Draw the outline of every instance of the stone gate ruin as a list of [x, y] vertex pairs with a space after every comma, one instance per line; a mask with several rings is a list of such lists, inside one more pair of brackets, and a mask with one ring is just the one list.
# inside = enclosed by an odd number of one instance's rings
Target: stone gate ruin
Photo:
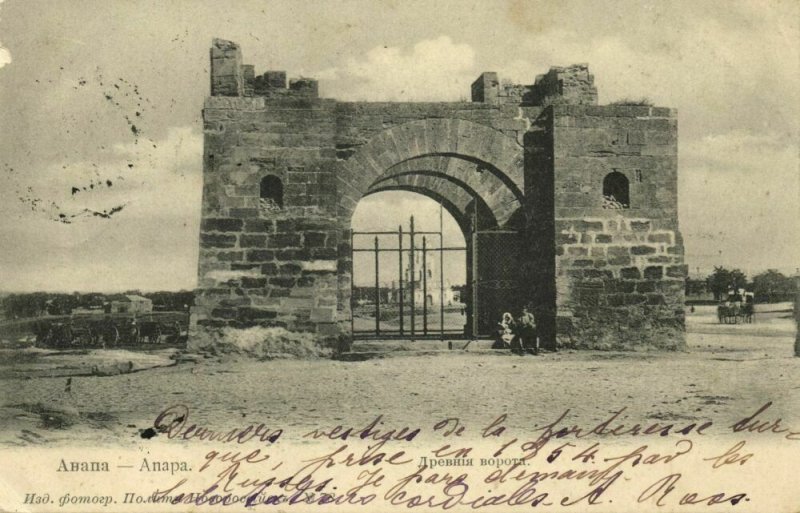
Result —
[[243, 64], [238, 44], [216, 39], [211, 49], [211, 94], [204, 103], [204, 178], [198, 290], [193, 317], [193, 330], [261, 325], [315, 333], [322, 343], [349, 338], [352, 259], [349, 233], [352, 213], [363, 196], [388, 189], [417, 192], [441, 202], [463, 229], [467, 243], [468, 275], [481, 333], [491, 332], [502, 311], [518, 311], [523, 304], [533, 303], [544, 347], [677, 348], [684, 346], [684, 251], [677, 218], [677, 121], [674, 109], [645, 106], [598, 105], [594, 80], [586, 65], [553, 68], [530, 85], [501, 84], [496, 73], [483, 73], [471, 86], [471, 102], [414, 103], [408, 102], [343, 102], [319, 97], [315, 79], [288, 80], [282, 70], [255, 75], [254, 66]]

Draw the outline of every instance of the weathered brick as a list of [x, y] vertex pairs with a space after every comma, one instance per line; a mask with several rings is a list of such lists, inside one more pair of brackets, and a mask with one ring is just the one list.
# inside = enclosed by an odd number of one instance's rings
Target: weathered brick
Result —
[[613, 238], [611, 235], [607, 234], [596, 234], [595, 237], [595, 243], [603, 243], [603, 244], [612, 242]]
[[215, 318], [228, 319], [233, 319], [237, 317], [237, 310], [234, 308], [216, 308], [211, 311], [211, 316]]
[[299, 260], [303, 261], [312, 259], [311, 254], [308, 249], [284, 249], [282, 250], [278, 250], [275, 252], [275, 256], [278, 261], [294, 261]]
[[647, 295], [637, 294], [627, 294], [623, 297], [625, 297], [625, 304], [630, 305], [636, 305], [646, 303], [648, 299]]
[[326, 244], [327, 234], [323, 232], [306, 232], [303, 234], [304, 242], [304, 247], [310, 248], [325, 247]]
[[634, 293], [637, 283], [633, 281], [610, 280], [607, 286], [610, 292], [625, 293]]
[[244, 288], [261, 288], [265, 287], [267, 282], [267, 278], [263, 277], [241, 277], [241, 286]]
[[644, 278], [650, 280], [658, 280], [662, 279], [663, 275], [663, 266], [649, 266], [644, 269]]
[[268, 235], [268, 246], [271, 248], [283, 248], [300, 247], [301, 243], [301, 235], [298, 233], [278, 233]]
[[275, 253], [274, 251], [259, 249], [254, 249], [252, 250], [247, 250], [246, 255], [246, 260], [250, 262], [260, 262], [272, 260], [275, 258]]
[[296, 229], [299, 231], [325, 231], [335, 229], [337, 225], [335, 221], [329, 220], [300, 219], [296, 221]]
[[636, 291], [640, 293], [650, 293], [655, 292], [657, 288], [656, 286], [657, 282], [651, 281], [644, 281], [636, 284]]
[[576, 220], [572, 223], [574, 230], [581, 232], [592, 231], [603, 231], [603, 223], [599, 221]]
[[676, 266], [670, 266], [666, 268], [666, 273], [668, 277], [682, 278], [686, 276], [687, 272], [687, 266], [683, 265]]
[[230, 208], [230, 214], [232, 217], [243, 218], [255, 218], [259, 217], [259, 210], [255, 208]]
[[200, 242], [201, 248], [231, 248], [235, 247], [236, 241], [236, 236], [232, 234], [201, 233]]
[[247, 232], [265, 233], [269, 233], [274, 231], [274, 223], [272, 220], [262, 219], [244, 219], [244, 231]]
[[613, 278], [612, 272], [608, 270], [590, 269], [586, 269], [584, 272], [584, 278], [591, 279], [609, 279]]
[[572, 256], [584, 256], [588, 255], [588, 248], [578, 246], [580, 247], [569, 247], [568, 250], [568, 254]]
[[219, 319], [199, 319], [197, 322], [198, 326], [209, 328], [219, 328], [226, 327], [230, 324], [227, 321]]
[[621, 278], [628, 280], [636, 280], [641, 279], [641, 273], [639, 269], [635, 267], [628, 267], [620, 269], [620, 274]]
[[607, 253], [609, 257], [628, 257], [630, 254], [630, 248], [626, 246], [611, 246], [607, 248]]
[[620, 307], [625, 305], [625, 294], [611, 294], [606, 297], [607, 305], [613, 307]]
[[671, 237], [669, 233], [652, 233], [648, 235], [648, 241], [655, 243], [671, 243]]
[[606, 253], [605, 252], [605, 248], [603, 247], [592, 247], [590, 253], [591, 257], [605, 257]]
[[294, 286], [296, 282], [296, 278], [288, 277], [278, 276], [280, 277], [273, 277], [269, 278], [269, 284], [273, 286], [288, 288], [290, 288]]
[[241, 231], [243, 226], [243, 222], [241, 219], [227, 218], [204, 218], [201, 223], [201, 231], [211, 231], [234, 232]]
[[281, 274], [290, 275], [297, 275], [302, 271], [302, 267], [300, 265], [293, 263], [289, 263], [285, 264], [281, 264], [279, 269]]
[[636, 255], [645, 255], [652, 254], [656, 253], [656, 248], [649, 246], [640, 245], [631, 247], [631, 254]]
[[261, 248], [266, 247], [267, 236], [258, 234], [248, 234], [244, 233], [240, 235], [240, 247], [245, 248]]
[[260, 269], [261, 264], [255, 263], [231, 263], [231, 270], [249, 270]]
[[645, 232], [650, 230], [651, 226], [650, 221], [631, 221], [630, 226], [632, 231], [641, 232]]
[[314, 285], [317, 279], [313, 276], [303, 276], [298, 279], [297, 284], [298, 287], [310, 287]]
[[331, 260], [337, 258], [338, 252], [333, 248], [311, 248], [311, 258], [316, 259], [327, 260]]
[[608, 259], [608, 263], [611, 265], [620, 265], [618, 266], [630, 265], [632, 260], [630, 256], [626, 255], [622, 255], [620, 256], [610, 256]]
[[270, 309], [265, 309], [253, 307], [243, 307], [238, 309], [238, 319], [242, 321], [255, 321], [276, 319], [277, 315], [277, 311]]
[[251, 304], [251, 298], [247, 297], [239, 296], [240, 297], [229, 298], [225, 298], [219, 301], [219, 306], [227, 308], [228, 307], [235, 307], [246, 306]]
[[216, 259], [221, 262], [239, 262], [244, 259], [244, 255], [243, 251], [222, 251], [215, 255]]
[[276, 231], [278, 232], [287, 233], [294, 232], [298, 230], [298, 224], [297, 220], [293, 219], [279, 219], [275, 221]]

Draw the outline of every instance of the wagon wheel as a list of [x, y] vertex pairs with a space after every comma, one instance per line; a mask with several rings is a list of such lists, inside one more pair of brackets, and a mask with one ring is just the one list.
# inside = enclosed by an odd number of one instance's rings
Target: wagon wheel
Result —
[[36, 347], [45, 347], [49, 346], [50, 342], [50, 330], [45, 330], [42, 326], [36, 336], [36, 344], [35, 342]]
[[93, 346], [94, 338], [90, 330], [82, 330], [78, 333], [74, 339], [79, 347], [88, 347]]
[[104, 347], [109, 346], [116, 346], [119, 341], [119, 332], [117, 328], [114, 324], [110, 323], [104, 327], [101, 336], [101, 340]]
[[52, 326], [48, 336], [53, 347], [62, 348], [66, 348], [72, 345], [73, 341], [73, 334], [71, 328], [67, 326]]
[[159, 324], [155, 323], [152, 328], [150, 332], [147, 336], [147, 340], [149, 344], [155, 344], [159, 343], [162, 334], [161, 330], [161, 326]]

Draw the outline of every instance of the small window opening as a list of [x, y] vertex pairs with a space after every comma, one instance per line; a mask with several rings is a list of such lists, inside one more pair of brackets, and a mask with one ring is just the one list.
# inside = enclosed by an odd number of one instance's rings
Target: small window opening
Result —
[[280, 211], [283, 207], [283, 186], [282, 181], [278, 177], [271, 175], [264, 176], [260, 183], [260, 196], [259, 205], [261, 213], [266, 213]]
[[608, 209], [626, 209], [630, 207], [629, 190], [629, 180], [625, 175], [617, 171], [614, 171], [606, 176], [603, 181], [603, 208]]
[[641, 183], [642, 181], [642, 173], [641, 169], [636, 169], [635, 172], [635, 178], [637, 183]]

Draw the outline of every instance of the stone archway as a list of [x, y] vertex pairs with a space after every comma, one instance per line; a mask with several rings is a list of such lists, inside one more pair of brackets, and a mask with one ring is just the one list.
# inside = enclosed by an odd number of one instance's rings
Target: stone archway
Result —
[[[435, 118], [405, 123], [377, 133], [345, 160], [338, 163], [337, 182], [340, 201], [337, 212], [340, 223], [344, 230], [342, 240], [349, 240], [350, 220], [358, 201], [365, 195], [385, 190], [405, 190], [443, 199], [459, 213], [454, 217], [464, 219], [469, 208], [487, 213], [488, 227], [496, 229], [507, 224], [513, 215], [521, 210], [524, 188], [522, 147], [516, 139], [484, 125], [460, 119]], [[495, 232], [485, 235], [469, 228], [463, 232], [466, 240], [471, 296], [470, 300], [481, 320], [475, 330], [487, 333], [498, 310], [515, 309], [522, 300], [520, 286], [511, 275], [516, 266], [511, 263], [521, 252], [522, 241], [517, 231]], [[352, 255], [340, 250], [338, 306], [341, 317], [347, 319], [350, 315], [350, 294], [352, 278]], [[515, 255], [509, 261], [497, 253], [489, 252], [490, 258], [480, 257], [491, 247], [500, 244], [508, 246], [508, 255]], [[505, 305], [496, 304], [504, 297]]]
[[438, 157], [446, 159], [458, 159], [474, 163], [475, 168], [490, 173], [509, 188], [517, 192], [524, 190], [523, 165], [524, 158], [522, 148], [516, 139], [484, 125], [456, 118], [435, 118], [405, 123], [383, 131], [373, 137], [346, 160], [339, 163], [336, 178], [341, 201], [338, 211], [339, 219], [349, 219], [358, 201], [376, 181], [391, 169], [421, 158]]
[[515, 187], [510, 187], [494, 173], [484, 170], [481, 165], [458, 157], [434, 156], [427, 156], [407, 160], [390, 168], [372, 184], [373, 188], [385, 183], [396, 181], [401, 177], [407, 181], [409, 177], [428, 176], [437, 177], [444, 181], [454, 184], [470, 196], [481, 198], [492, 212], [498, 226], [505, 226], [516, 212], [522, 208], [523, 194]]
[[[324, 341], [346, 336], [347, 300], [351, 271], [347, 233], [354, 208], [363, 196], [382, 187], [414, 188], [463, 202], [465, 190], [479, 195], [499, 228], [518, 227], [524, 242], [519, 253], [506, 261], [510, 267], [530, 276], [533, 299], [548, 346], [597, 347], [636, 347], [679, 348], [683, 346], [684, 249], [677, 216], [677, 115], [673, 109], [649, 106], [598, 105], [594, 78], [585, 64], [552, 68], [531, 84], [504, 84], [495, 73], [484, 73], [472, 84], [470, 102], [345, 102], [320, 97], [315, 79], [286, 80], [286, 72], [271, 70], [258, 77], [243, 61], [238, 44], [215, 39], [211, 51], [211, 92], [203, 107], [204, 150], [203, 197], [199, 243], [198, 288], [192, 319], [197, 328], [281, 326], [294, 331], [311, 332]], [[604, 199], [603, 178], [614, 171], [628, 177], [629, 208], [609, 209]], [[271, 197], [261, 198], [259, 181], [272, 175], [282, 184], [283, 204]], [[477, 243], [501, 248], [504, 235], [498, 231]]]

